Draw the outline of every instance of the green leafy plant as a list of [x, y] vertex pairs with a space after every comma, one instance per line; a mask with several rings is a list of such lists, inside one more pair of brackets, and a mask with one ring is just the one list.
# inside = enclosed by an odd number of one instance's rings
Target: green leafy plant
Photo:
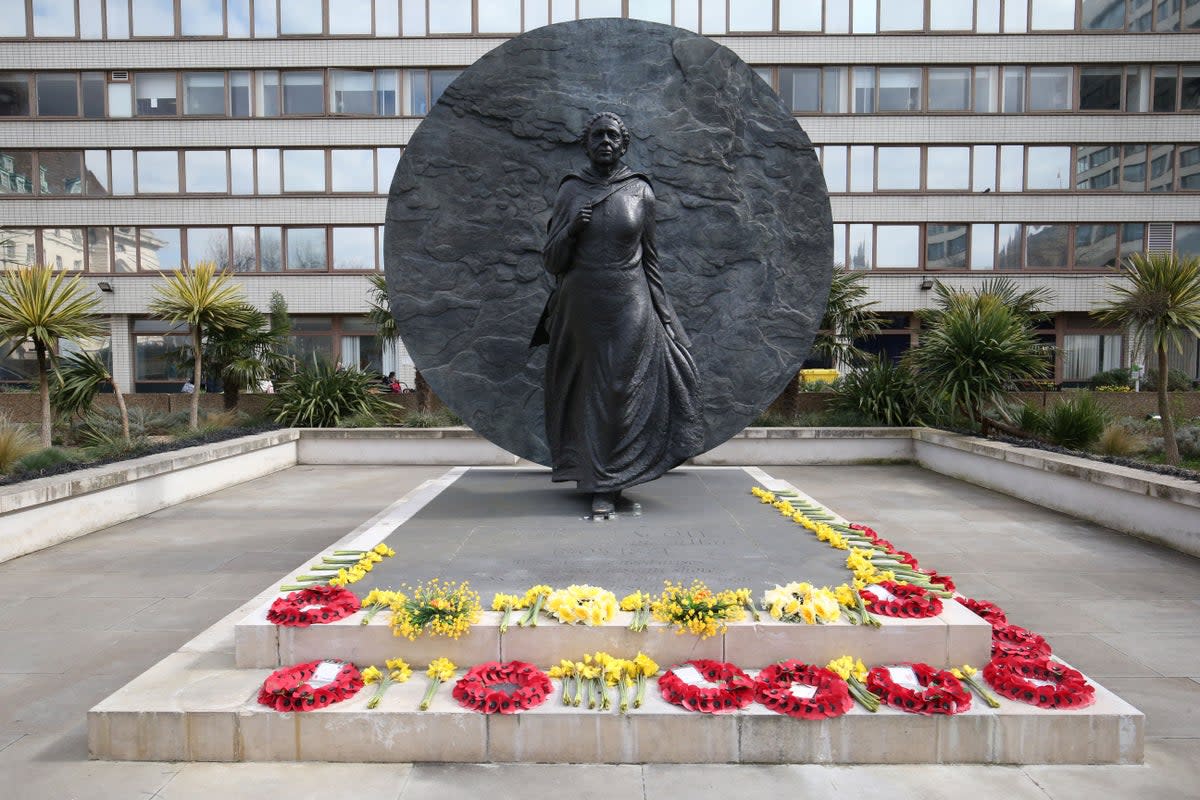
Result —
[[0, 340], [13, 341], [12, 351], [26, 342], [33, 342], [38, 367], [38, 380], [41, 403], [41, 445], [51, 447], [53, 420], [50, 401], [49, 374], [50, 365], [55, 359], [55, 348], [61, 338], [75, 342], [102, 334], [102, 328], [96, 316], [99, 304], [95, 296], [83, 288], [78, 275], [67, 281], [65, 273], [56, 274], [47, 266], [33, 266], [4, 271], [0, 275]]
[[231, 410], [238, 406], [241, 391], [258, 387], [261, 382], [295, 369], [295, 360], [286, 352], [291, 325], [287, 304], [281, 293], [272, 292], [269, 314], [264, 314], [248, 304], [243, 304], [232, 325], [213, 327], [205, 338], [203, 346], [203, 357], [207, 368], [217, 373], [222, 381], [224, 409]]
[[893, 426], [919, 425], [928, 409], [925, 392], [910, 369], [905, 364], [895, 364], [888, 359], [877, 358], [844, 376], [839, 382], [831, 402], [833, 410], [860, 414], [875, 424]]
[[[1189, 391], [1193, 386], [1190, 378], [1184, 371], [1170, 367], [1167, 371], [1167, 391], [1171, 392], [1180, 391]], [[1158, 391], [1158, 371], [1154, 369], [1147, 369], [1141, 382], [1141, 388], [1147, 391]]]
[[1126, 457], [1134, 454], [1142, 449], [1142, 444], [1136, 435], [1120, 424], [1111, 424], [1106, 427], [1096, 443], [1094, 450], [1105, 455]]
[[16, 469], [24, 473], [39, 474], [66, 462], [73, 461], [72, 455], [65, 450], [55, 447], [51, 447], [36, 451], [20, 459], [16, 465]]
[[[389, 340], [397, 338], [399, 334], [391, 309], [385, 274], [377, 273], [368, 276], [369, 287], [367, 300], [368, 306], [367, 317], [374, 325], [380, 338]], [[416, 370], [414, 376], [414, 388], [417, 410], [422, 412], [430, 410], [431, 390], [420, 370]]]
[[405, 415], [401, 422], [402, 427], [421, 428], [453, 427], [462, 425], [462, 419], [447, 409], [441, 409], [434, 411], [412, 411]]
[[1094, 399], [1090, 393], [1081, 393], [1054, 405], [1045, 413], [1043, 433], [1046, 439], [1052, 443], [1069, 449], [1086, 450], [1099, 440], [1111, 418], [1109, 412]]
[[1040, 436], [1044, 433], [1046, 425], [1046, 417], [1042, 410], [1032, 405], [1026, 403], [1021, 405], [1013, 419], [1019, 429], [1033, 436]]
[[1132, 379], [1130, 370], [1126, 368], [1116, 368], [1096, 373], [1089, 380], [1089, 384], [1092, 389], [1098, 389], [1104, 387], [1128, 387], [1132, 386]]
[[864, 272], [847, 270], [843, 265], [835, 265], [827, 302], [819, 331], [813, 341], [812, 356], [827, 359], [831, 364], [851, 366], [863, 363], [871, 356], [856, 346], [855, 342], [879, 334], [883, 320], [871, 309], [878, 303], [865, 301], [868, 291]]
[[5, 415], [0, 415], [0, 473], [6, 473], [21, 459], [38, 449], [37, 439], [32, 436], [24, 425], [12, 422]]
[[127, 444], [131, 439], [129, 417], [124, 397], [107, 364], [96, 354], [82, 351], [63, 356], [55, 372], [57, 378], [52, 394], [52, 406], [62, 414], [85, 414], [91, 409], [100, 390], [106, 383], [112, 386], [118, 408], [123, 438]]
[[270, 408], [275, 420], [287, 425], [303, 427], [335, 427], [345, 418], [368, 416], [378, 418], [390, 411], [386, 400], [376, 391], [377, 377], [357, 369], [338, 369], [329, 363], [314, 357], [312, 365], [306, 365], [294, 373], [280, 385]]
[[[1102, 323], [1128, 327], [1136, 347], [1155, 352], [1158, 374], [1168, 374], [1168, 347], [1181, 349], [1184, 333], [1200, 337], [1200, 257], [1183, 259], [1173, 253], [1137, 254], [1128, 257], [1122, 267], [1124, 282], [1108, 286], [1113, 299], [1091, 313]], [[1156, 388], [1164, 443], [1164, 460], [1171, 465], [1179, 465], [1180, 457], [1172, 411], [1169, 403], [1167, 382], [1161, 380]]]

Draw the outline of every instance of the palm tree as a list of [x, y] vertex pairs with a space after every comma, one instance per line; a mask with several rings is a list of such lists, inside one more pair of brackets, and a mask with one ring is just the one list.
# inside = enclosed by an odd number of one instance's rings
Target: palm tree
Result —
[[[390, 308], [390, 302], [385, 275], [376, 273], [368, 277], [370, 288], [368, 298], [368, 317], [375, 326], [378, 334], [382, 339], [395, 340], [400, 335]], [[420, 371], [416, 369], [414, 377], [417, 411], [428, 411], [430, 388]]]
[[928, 326], [917, 347], [909, 351], [908, 358], [920, 379], [945, 399], [950, 406], [974, 422], [980, 421], [989, 406], [1003, 411], [1003, 402], [1015, 383], [1042, 377], [1048, 364], [1047, 355], [1035, 332], [1032, 321], [1039, 305], [1049, 300], [1052, 294], [1043, 289], [1020, 293], [1008, 279], [988, 280], [973, 292], [937, 286], [936, 307], [923, 313], [922, 317]]
[[843, 265], [835, 265], [827, 303], [821, 325], [821, 330], [814, 339], [812, 350], [814, 355], [828, 358], [836, 368], [839, 364], [855, 365], [864, 362], [869, 355], [855, 345], [855, 341], [877, 335], [881, 329], [882, 319], [870, 308], [878, 304], [874, 301], [864, 302], [869, 290], [864, 281], [865, 272], [847, 270]]
[[1130, 331], [1136, 349], [1152, 348], [1157, 356], [1158, 371], [1157, 392], [1164, 442], [1164, 456], [1168, 464], [1179, 465], [1180, 457], [1167, 391], [1168, 345], [1181, 350], [1184, 331], [1200, 337], [1200, 257], [1182, 259], [1173, 253], [1138, 253], [1129, 256], [1122, 267], [1126, 282], [1108, 285], [1115, 298], [1091, 312], [1103, 324], [1126, 326]]
[[219, 270], [214, 262], [199, 262], [192, 268], [184, 264], [178, 272], [165, 278], [165, 284], [155, 287], [156, 297], [148, 304], [151, 313], [172, 323], [189, 325], [191, 329], [194, 389], [191, 397], [190, 426], [194, 431], [199, 426], [199, 398], [202, 376], [202, 344], [205, 331], [232, 328], [246, 324], [245, 310], [247, 306], [239, 284], [230, 284], [231, 273]]
[[83, 413], [90, 409], [100, 388], [107, 382], [112, 385], [121, 420], [123, 437], [127, 445], [131, 443], [129, 416], [122, 390], [105, 361], [96, 354], [81, 351], [64, 356], [55, 372], [58, 379], [53, 404], [60, 413]]
[[11, 352], [28, 340], [33, 343], [38, 364], [41, 405], [41, 443], [44, 448], [52, 447], [52, 418], [48, 377], [50, 363], [56, 359], [54, 347], [59, 339], [78, 341], [102, 334], [103, 329], [96, 315], [99, 305], [98, 298], [84, 290], [77, 275], [64, 283], [65, 273], [54, 274], [48, 266], [31, 266], [0, 273], [0, 340], [10, 340], [14, 342]]
[[241, 390], [255, 387], [280, 372], [295, 361], [286, 351], [287, 337], [291, 328], [286, 302], [280, 292], [274, 292], [271, 297], [269, 314], [264, 314], [248, 304], [243, 305], [231, 324], [211, 328], [205, 340], [203, 357], [208, 369], [215, 370], [220, 376], [223, 388], [225, 410], [237, 408]]

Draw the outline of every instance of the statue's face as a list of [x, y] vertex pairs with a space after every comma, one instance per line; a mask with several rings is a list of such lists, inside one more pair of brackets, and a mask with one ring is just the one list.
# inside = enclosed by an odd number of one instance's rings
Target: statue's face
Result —
[[610, 165], [618, 162], [624, 152], [620, 128], [615, 120], [605, 117], [597, 121], [588, 132], [585, 146], [591, 160], [598, 165]]

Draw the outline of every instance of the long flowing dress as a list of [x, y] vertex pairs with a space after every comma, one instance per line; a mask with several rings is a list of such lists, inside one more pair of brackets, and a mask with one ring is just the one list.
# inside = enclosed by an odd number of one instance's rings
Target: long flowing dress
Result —
[[[655, 197], [647, 177], [622, 166], [606, 177], [588, 169], [562, 179], [543, 252], [543, 266], [558, 282], [530, 344], [549, 344], [544, 378], [546, 431], [555, 481], [576, 481], [580, 490], [591, 492], [616, 491], [652, 480], [703, 450], [704, 420], [696, 365], [688, 350], [689, 343], [665, 292], [655, 242]], [[570, 224], [583, 204], [593, 205], [591, 220], [576, 237], [570, 234]]]

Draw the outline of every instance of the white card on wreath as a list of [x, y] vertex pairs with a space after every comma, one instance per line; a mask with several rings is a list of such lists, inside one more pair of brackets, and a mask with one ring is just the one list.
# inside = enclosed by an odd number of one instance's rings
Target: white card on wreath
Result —
[[693, 665], [684, 665], [673, 670], [676, 676], [682, 681], [687, 684], [701, 688], [716, 688], [724, 684], [708, 681]]
[[919, 682], [912, 668], [908, 666], [891, 666], [887, 668], [893, 682], [902, 687], [917, 691], [921, 691], [925, 688]]
[[804, 684], [791, 684], [789, 691], [794, 696], [803, 699], [811, 699], [817, 692], [817, 687]]
[[319, 664], [308, 684], [314, 689], [321, 688], [333, 682], [337, 677], [342, 668], [343, 664], [339, 662], [325, 661]]

